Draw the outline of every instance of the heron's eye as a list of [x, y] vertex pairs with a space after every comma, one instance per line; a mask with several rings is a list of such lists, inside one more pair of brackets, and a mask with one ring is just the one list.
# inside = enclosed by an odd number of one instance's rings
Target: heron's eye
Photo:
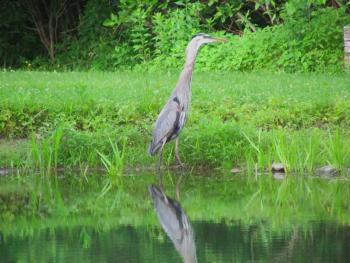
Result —
[[198, 36], [202, 36], [205, 37], [205, 34], [203, 33], [198, 33], [194, 35], [193, 34], [192, 39]]

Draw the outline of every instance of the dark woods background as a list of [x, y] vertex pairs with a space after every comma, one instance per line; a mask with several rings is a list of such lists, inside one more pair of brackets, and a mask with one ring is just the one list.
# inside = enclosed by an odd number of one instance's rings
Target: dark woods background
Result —
[[173, 1], [95, 0], [2, 0], [0, 6], [0, 66], [6, 68], [80, 70], [91, 69], [102, 70], [127, 69], [136, 67], [153, 68], [176, 67], [183, 63], [184, 47], [192, 34], [202, 31], [229, 37], [231, 42], [219, 48], [206, 47], [198, 62], [200, 68], [205, 69], [238, 70], [245, 71], [262, 70], [295, 72], [302, 71], [342, 71], [343, 46], [342, 39], [343, 26], [350, 23], [350, 4], [348, 0], [294, 0], [288, 1], [266, 0], [248, 0]]

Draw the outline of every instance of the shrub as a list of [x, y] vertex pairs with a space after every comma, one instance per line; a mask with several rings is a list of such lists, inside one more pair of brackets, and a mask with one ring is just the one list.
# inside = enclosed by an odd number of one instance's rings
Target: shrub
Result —
[[[292, 72], [329, 71], [339, 71], [342, 67], [343, 46], [342, 35], [343, 25], [350, 24], [349, 7], [348, 1], [302, 0], [280, 1], [221, 1], [217, 0], [205, 1], [192, 0], [180, 1], [144, 1], [122, 0], [111, 1], [103, 0], [82, 1], [80, 26], [72, 32], [60, 32], [60, 40], [56, 47], [57, 54], [55, 64], [50, 63], [44, 53], [33, 53], [35, 58], [26, 56], [29, 46], [32, 51], [33, 39], [29, 37], [28, 32], [22, 32], [25, 47], [20, 53], [21, 58], [15, 58], [18, 48], [10, 52], [3, 52], [0, 48], [0, 58], [4, 65], [21, 63], [27, 68], [84, 69], [107, 70], [136, 68], [141, 69], [178, 68], [184, 62], [184, 49], [192, 35], [201, 31], [228, 37], [231, 42], [218, 46], [212, 45], [204, 47], [197, 61], [197, 67], [203, 70], [228, 70], [251, 71], [263, 70]], [[0, 27], [0, 31], [8, 30], [14, 24], [9, 16], [5, 16], [4, 23]], [[4, 40], [0, 40], [0, 46], [8, 49], [12, 38], [4, 33]], [[14, 19], [26, 25], [29, 15], [15, 14]], [[0, 14], [5, 14], [6, 9], [0, 9]], [[15, 2], [8, 7], [17, 6]]]

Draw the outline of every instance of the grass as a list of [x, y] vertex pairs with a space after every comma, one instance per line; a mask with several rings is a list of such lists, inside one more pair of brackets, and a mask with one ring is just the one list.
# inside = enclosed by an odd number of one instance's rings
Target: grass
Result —
[[41, 169], [41, 173], [45, 174], [49, 174], [53, 172], [57, 169], [58, 165], [58, 158], [60, 147], [60, 143], [62, 139], [64, 129], [62, 126], [58, 126], [54, 131], [51, 136], [43, 139], [38, 139], [33, 136], [31, 140], [31, 155], [29, 158], [29, 160], [34, 162], [32, 164], [28, 163], [30, 167], [37, 167]]
[[[350, 165], [350, 133], [348, 128], [350, 124], [350, 96], [349, 73], [331, 75], [315, 74], [223, 73], [208, 73], [194, 72], [192, 105], [189, 120], [180, 137], [180, 152], [187, 164], [194, 166], [227, 167], [238, 166], [252, 168], [269, 169], [273, 160], [283, 162], [288, 171], [311, 172], [315, 167], [331, 164], [345, 172]], [[11, 166], [32, 165], [41, 161], [37, 153], [39, 148], [45, 157], [39, 165], [44, 167], [71, 166], [100, 166], [101, 160], [113, 160], [115, 153], [109, 139], [116, 141], [126, 138], [122, 166], [136, 166], [153, 164], [155, 160], [147, 155], [146, 149], [151, 137], [152, 126], [160, 110], [176, 83], [178, 72], [139, 73], [135, 72], [68, 72], [70, 73], [5, 71], [0, 73], [0, 136], [5, 140], [21, 140], [21, 144], [14, 144], [14, 149], [9, 154], [2, 145], [0, 149], [0, 166]], [[166, 146], [165, 159], [167, 164], [173, 160], [173, 146]], [[24, 155], [23, 145], [28, 149], [27, 158], [17, 158]], [[35, 140], [30, 144], [31, 138], [41, 138]]]
[[118, 147], [115, 143], [114, 144], [110, 138], [109, 140], [112, 151], [112, 158], [110, 159], [109, 160], [108, 155], [106, 155], [98, 151], [96, 152], [100, 155], [101, 161], [106, 170], [107, 174], [107, 180], [100, 196], [102, 196], [105, 194], [114, 186], [122, 187], [122, 182], [121, 178], [123, 171], [124, 166], [125, 150], [126, 140], [124, 139], [122, 143], [121, 150]]
[[[255, 225], [261, 227], [260, 236], [267, 238], [273, 233], [284, 233], [289, 237], [299, 225], [307, 232], [314, 221], [335, 222], [339, 225], [350, 225], [348, 169], [350, 165], [350, 108], [349, 103], [350, 95], [349, 74], [329, 75], [308, 74], [224, 73], [196, 73], [194, 77], [192, 107], [189, 120], [180, 137], [180, 149], [183, 161], [191, 166], [220, 167], [229, 169], [237, 166], [247, 170], [247, 174], [235, 175], [228, 173], [217, 175], [213, 169], [203, 176], [186, 174], [181, 187], [181, 204], [192, 221], [222, 222], [228, 225], [238, 222], [248, 229]], [[61, 228], [80, 227], [102, 232], [125, 225], [146, 228], [159, 235], [159, 225], [146, 187], [156, 180], [154, 174], [137, 174], [131, 170], [126, 176], [122, 176], [126, 166], [136, 167], [155, 163], [155, 159], [148, 156], [146, 152], [154, 120], [176, 83], [177, 73], [139, 73], [127, 72], [105, 73], [98, 72], [72, 73], [21, 72], [0, 72], [0, 167], [24, 167], [31, 171], [39, 171], [41, 176], [18, 173], [12, 177], [0, 177], [0, 230], [3, 241], [16, 237], [34, 239], [48, 229], [52, 233]], [[343, 175], [331, 180], [306, 176], [318, 167], [332, 163]], [[269, 169], [273, 161], [284, 163], [288, 174], [284, 180], [275, 180], [273, 176], [259, 173]], [[169, 173], [164, 176], [167, 195], [175, 197], [176, 177]], [[170, 165], [173, 161], [173, 144], [166, 146], [164, 162]], [[74, 174], [54, 173], [60, 167], [78, 167], [81, 171]], [[89, 174], [88, 167], [105, 167], [105, 174]], [[80, 239], [89, 246], [87, 234], [83, 231]]]

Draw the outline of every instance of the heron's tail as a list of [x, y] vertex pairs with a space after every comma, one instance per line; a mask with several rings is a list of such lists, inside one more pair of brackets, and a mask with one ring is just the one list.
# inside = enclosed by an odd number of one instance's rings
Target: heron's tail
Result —
[[154, 148], [152, 144], [153, 143], [151, 143], [148, 148], [148, 153], [153, 156], [155, 153]]
[[153, 141], [152, 141], [149, 146], [148, 149], [148, 153], [153, 156], [154, 155], [157, 153], [161, 145], [160, 143], [156, 144], [155, 145]]
[[156, 186], [152, 184], [152, 185], [149, 186], [149, 191], [151, 195], [154, 200], [157, 199], [164, 199], [165, 194], [163, 193], [161, 189]]

